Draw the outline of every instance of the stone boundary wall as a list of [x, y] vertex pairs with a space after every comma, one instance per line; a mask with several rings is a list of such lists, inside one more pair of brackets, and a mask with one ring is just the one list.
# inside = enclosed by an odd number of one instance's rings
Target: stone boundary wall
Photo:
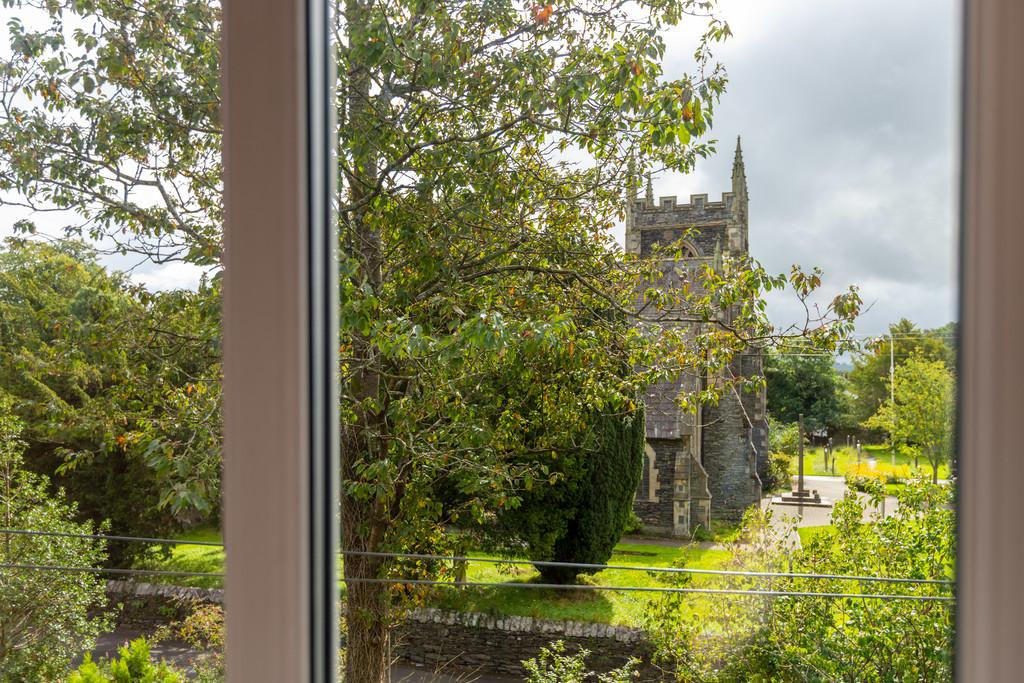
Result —
[[208, 589], [157, 584], [137, 583], [131, 581], [111, 580], [106, 583], [106, 593], [110, 607], [117, 610], [116, 623], [121, 626], [130, 626], [147, 631], [168, 623], [186, 618], [191, 612], [192, 605], [199, 603], [223, 605], [224, 599], [224, 591], [220, 589]]
[[[597, 623], [547, 620], [528, 617], [494, 616], [476, 612], [463, 612], [435, 609], [420, 609], [412, 612], [396, 633], [395, 654], [406, 661], [432, 668], [441, 665], [515, 676], [523, 675], [522, 661], [536, 656], [542, 648], [557, 640], [564, 641], [570, 653], [584, 648], [590, 651], [587, 663], [590, 670], [605, 672], [621, 666], [632, 657], [648, 662], [653, 649], [643, 630]], [[658, 680], [653, 671], [645, 667], [639, 680], [647, 681]]]
[[[620, 667], [632, 657], [648, 662], [653, 649], [643, 630], [599, 623], [551, 620], [512, 616], [495, 616], [482, 613], [425, 608], [412, 611], [394, 633], [394, 654], [402, 660], [431, 669], [442, 667], [516, 676], [525, 674], [520, 662], [537, 656], [542, 648], [557, 640], [564, 641], [570, 653], [586, 648], [591, 653], [587, 660], [588, 669], [604, 672]], [[224, 605], [224, 590], [137, 583], [129, 581], [108, 581], [105, 588], [111, 607], [122, 606], [116, 620], [121, 626], [129, 625], [146, 631], [186, 617], [195, 602]], [[644, 667], [640, 681], [659, 680], [649, 667]]]

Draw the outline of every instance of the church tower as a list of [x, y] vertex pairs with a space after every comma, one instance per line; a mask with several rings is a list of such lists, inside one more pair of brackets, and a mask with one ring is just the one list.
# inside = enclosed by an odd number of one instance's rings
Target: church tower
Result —
[[[647, 445], [644, 468], [634, 507], [648, 531], [688, 537], [697, 527], [708, 527], [711, 517], [737, 519], [745, 509], [760, 502], [762, 482], [758, 474], [762, 460], [767, 464], [767, 433], [764, 415], [764, 395], [724, 395], [717, 405], [701, 408], [696, 415], [681, 412], [675, 402], [679, 393], [699, 391], [713, 378], [688, 376], [649, 387], [644, 397], [647, 420]], [[732, 170], [731, 191], [723, 193], [720, 201], [709, 201], [707, 194], [690, 195], [688, 203], [678, 203], [676, 196], [660, 197], [656, 203], [648, 176], [643, 199], [636, 196], [640, 178], [635, 178], [627, 195], [625, 248], [628, 253], [651, 258], [659, 245], [669, 245], [686, 236], [680, 262], [666, 264], [660, 287], [679, 286], [677, 271], [705, 264], [720, 268], [724, 257], [746, 256], [749, 246], [747, 183], [741, 145], [738, 138]], [[753, 350], [736, 361], [730, 372], [744, 375], [761, 372], [760, 351]]]

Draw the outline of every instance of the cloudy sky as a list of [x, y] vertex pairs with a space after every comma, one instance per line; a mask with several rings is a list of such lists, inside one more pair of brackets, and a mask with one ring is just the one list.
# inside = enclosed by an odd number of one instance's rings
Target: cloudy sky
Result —
[[[692, 175], [655, 178], [654, 195], [718, 194], [728, 189], [735, 137], [741, 134], [749, 188], [751, 253], [771, 271], [787, 272], [793, 263], [825, 269], [825, 289], [831, 292], [856, 283], [870, 309], [858, 322], [859, 334], [883, 333], [889, 323], [904, 316], [927, 328], [955, 320], [959, 43], [959, 3], [953, 0], [720, 0], [722, 17], [728, 21], [735, 36], [716, 50], [730, 77], [729, 89], [716, 113], [713, 136], [720, 140], [718, 156], [700, 164]], [[694, 40], [684, 27], [670, 35], [667, 74], [688, 69]], [[771, 315], [777, 324], [789, 323], [797, 313], [792, 296], [771, 299]]]
[[[719, 194], [729, 189], [735, 137], [742, 134], [750, 198], [751, 253], [772, 272], [787, 272], [793, 263], [824, 268], [826, 299], [850, 283], [858, 285], [869, 308], [858, 324], [859, 334], [884, 333], [889, 323], [904, 316], [927, 328], [955, 319], [958, 72], [959, 0], [720, 0], [721, 16], [730, 23], [734, 37], [716, 48], [731, 77], [728, 90], [716, 113], [713, 135], [721, 141], [718, 156], [701, 163], [690, 176], [668, 175], [654, 179], [655, 195]], [[693, 19], [668, 35], [667, 77], [689, 70], [696, 35], [704, 23]], [[137, 280], [159, 289], [194, 285], [201, 271], [184, 263], [158, 269], [145, 263], [132, 273]], [[772, 319], [783, 326], [800, 315], [792, 295], [770, 299]], [[22, 211], [0, 210], [4, 223], [12, 222]], [[113, 266], [126, 269], [137, 263], [115, 258]], [[41, 225], [59, 218], [40, 218]]]

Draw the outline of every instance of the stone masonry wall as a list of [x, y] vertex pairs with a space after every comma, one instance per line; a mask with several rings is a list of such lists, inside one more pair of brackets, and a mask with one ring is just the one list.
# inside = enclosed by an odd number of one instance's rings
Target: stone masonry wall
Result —
[[703, 464], [708, 476], [708, 484], [711, 494], [711, 513], [713, 519], [738, 520], [747, 508], [760, 502], [761, 492], [761, 483], [757, 473], [756, 453], [751, 447], [748, 429], [739, 400], [734, 394], [728, 392], [719, 399], [718, 406], [708, 406], [703, 409]]
[[644, 491], [639, 491], [634, 503], [634, 510], [641, 520], [646, 533], [683, 537], [689, 537], [696, 526], [708, 526], [710, 497], [707, 474], [692, 454], [689, 434], [675, 439], [648, 439], [648, 444], [655, 453], [655, 467], [657, 475], [656, 498], [644, 497]]
[[634, 208], [634, 218], [639, 240], [639, 252], [642, 257], [650, 256], [656, 244], [667, 245], [678, 239], [692, 227], [698, 228], [689, 238], [702, 256], [710, 257], [719, 245], [723, 250], [728, 246], [726, 228], [733, 215], [732, 211], [734, 196], [730, 193], [724, 193], [721, 201], [709, 201], [707, 195], [692, 195], [688, 204], [679, 204], [676, 197], [660, 197], [657, 205], [642, 199], [637, 201]]
[[646, 532], [670, 535], [672, 531], [674, 502], [673, 489], [673, 474], [675, 467], [676, 455], [680, 448], [680, 439], [648, 439], [648, 443], [655, 452], [655, 466], [657, 474], [656, 500], [638, 497], [634, 501], [634, 510], [643, 523]]
[[[522, 661], [537, 656], [540, 649], [557, 640], [563, 640], [571, 653], [586, 648], [590, 653], [586, 661], [590, 670], [605, 672], [624, 665], [632, 656], [648, 662], [653, 649], [642, 630], [603, 624], [545, 620], [528, 617], [497, 617], [484, 614], [432, 609], [420, 609], [412, 613], [397, 635], [395, 653], [403, 660], [433, 668], [442, 665], [515, 676], [523, 676]], [[656, 681], [660, 678], [648, 667], [638, 681]]]
[[224, 590], [182, 587], [159, 584], [148, 584], [113, 580], [107, 582], [106, 591], [109, 606], [116, 610], [117, 624], [121, 626], [129, 626], [146, 631], [152, 630], [161, 625], [182, 620], [190, 614], [195, 604], [202, 603], [223, 605]]
[[[541, 649], [558, 640], [564, 641], [567, 651], [574, 653], [584, 648], [591, 652], [586, 661], [590, 670], [604, 672], [620, 667], [633, 657], [649, 663], [653, 649], [643, 630], [595, 623], [535, 619], [528, 617], [508, 617], [427, 608], [412, 611], [394, 633], [394, 654], [402, 660], [434, 670], [442, 667], [516, 676], [523, 676], [522, 661], [536, 657]], [[108, 581], [106, 591], [110, 606], [119, 608], [117, 624], [151, 632], [161, 625], [186, 618], [196, 603], [224, 604], [223, 590], [191, 588], [154, 584], [141, 584], [128, 581]], [[644, 664], [639, 681], [652, 683], [660, 679], [649, 665]]]

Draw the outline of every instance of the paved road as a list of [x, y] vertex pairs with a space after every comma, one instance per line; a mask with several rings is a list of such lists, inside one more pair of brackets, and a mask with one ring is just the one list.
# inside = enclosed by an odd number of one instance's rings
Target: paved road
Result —
[[[470, 672], [446, 673], [435, 673], [424, 668], [396, 664], [391, 670], [391, 683], [510, 683], [522, 679]], [[189, 662], [201, 653], [191, 648], [185, 643], [170, 641], [164, 641], [153, 646], [151, 653], [155, 658], [164, 660], [191, 673]], [[143, 634], [140, 630], [119, 628], [113, 632], [100, 637], [93, 652], [93, 659], [115, 655], [119, 647]]]
[[[771, 502], [771, 498], [764, 498], [763, 505], [772, 507], [774, 522], [782, 525], [788, 520], [796, 520], [796, 527], [829, 525], [832, 511], [832, 507], [815, 507], [777, 504]], [[805, 488], [818, 491], [821, 496], [835, 502], [843, 498], [848, 490], [843, 477], [815, 476], [805, 476]], [[864, 520], [868, 521], [875, 513], [883, 511], [870, 505], [867, 494], [858, 493], [865, 506]], [[885, 516], [890, 516], [895, 512], [898, 502], [895, 497], [886, 495], [884, 505]], [[799, 547], [799, 538], [794, 532], [793, 540]]]

